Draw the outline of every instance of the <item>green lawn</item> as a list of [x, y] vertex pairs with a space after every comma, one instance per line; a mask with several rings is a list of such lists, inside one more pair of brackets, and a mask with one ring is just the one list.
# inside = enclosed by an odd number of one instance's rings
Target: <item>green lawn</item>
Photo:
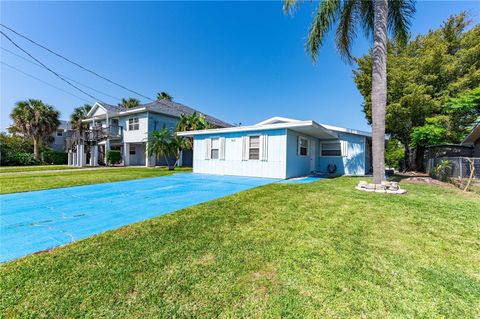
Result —
[[478, 318], [480, 314], [480, 197], [453, 189], [430, 185], [407, 184], [408, 195], [390, 195], [366, 193], [352, 190], [358, 179], [338, 178], [307, 184], [271, 184], [102, 234], [49, 252], [30, 256], [0, 266], [0, 312], [7, 318], [63, 318], [67, 317], [150, 318], [280, 318]]
[[89, 170], [81, 170], [69, 172], [43, 172], [27, 174], [0, 174], [0, 194], [46, 189], [53, 188], [83, 185], [100, 183], [160, 176], [169, 175], [176, 172], [190, 171], [190, 168], [176, 168], [175, 171], [170, 171], [166, 168], [123, 168], [107, 169]]
[[37, 165], [35, 166], [0, 166], [0, 173], [21, 172], [41, 171], [48, 170], [59, 170], [72, 169], [76, 169], [80, 167], [69, 166], [67, 165]]

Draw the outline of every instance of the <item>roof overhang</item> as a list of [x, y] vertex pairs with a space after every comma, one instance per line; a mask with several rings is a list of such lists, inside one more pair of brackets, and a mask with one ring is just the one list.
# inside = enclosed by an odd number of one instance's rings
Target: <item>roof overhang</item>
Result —
[[247, 132], [258, 131], [282, 129], [288, 129], [303, 134], [322, 139], [335, 139], [339, 136], [334, 132], [313, 121], [296, 121], [296, 122], [269, 124], [261, 125], [260, 123], [255, 125], [224, 128], [181, 132], [176, 133], [179, 136], [183, 136], [188, 137], [202, 135], [222, 134], [227, 133]]
[[475, 144], [476, 141], [480, 139], [480, 124], [477, 124], [470, 133], [461, 144], [464, 145], [471, 145]]

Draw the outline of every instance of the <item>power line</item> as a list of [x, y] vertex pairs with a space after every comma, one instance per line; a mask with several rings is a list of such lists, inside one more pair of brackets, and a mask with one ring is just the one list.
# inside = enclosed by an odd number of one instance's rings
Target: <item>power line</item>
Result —
[[47, 85], [63, 92], [79, 99], [88, 103], [91, 103], [91, 101], [76, 95], [59, 87], [56, 86], [37, 77], [19, 69], [5, 62], [1, 61], [0, 62], [0, 63], [16, 71], [34, 79]]
[[[121, 101], [121, 98], [117, 97], [101, 91], [82, 83], [75, 80], [63, 74], [59, 73], [61, 75], [67, 79], [82, 86], [92, 90], [103, 95], [107, 96], [116, 100]], [[33, 61], [18, 54], [10, 50], [3, 47], [0, 47], [3, 50], [19, 58], [36, 66], [41, 67], [43, 67], [42, 66], [34, 61]]]
[[2, 31], [0, 31], [0, 35], [1, 34], [15, 46], [30, 57], [31, 58], [40, 64], [46, 69], [65, 82], [79, 91], [95, 100], [102, 102], [101, 101], [101, 100], [85, 91], [67, 80], [56, 72], [51, 69], [21, 47], [9, 37]]
[[156, 101], [147, 96], [130, 89], [114, 81], [109, 79], [106, 77], [101, 75], [94, 71], [83, 66], [78, 63], [71, 60], [60, 54], [55, 52], [47, 47], [41, 44], [40, 44], [24, 35], [1, 23], [0, 22], [0, 26], [2, 26], [7, 29], [19, 36], [51, 53], [64, 60], [75, 65], [80, 68], [100, 78], [126, 90], [137, 95], [147, 99], [151, 101]]

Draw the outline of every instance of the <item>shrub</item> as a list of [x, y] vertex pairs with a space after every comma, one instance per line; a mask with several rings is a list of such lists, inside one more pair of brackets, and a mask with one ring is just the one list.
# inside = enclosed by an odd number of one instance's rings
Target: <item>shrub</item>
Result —
[[106, 162], [109, 164], [119, 164], [121, 161], [121, 152], [118, 150], [108, 150], [106, 153]]
[[440, 179], [440, 180], [445, 182], [448, 181], [450, 172], [451, 172], [452, 166], [452, 165], [451, 161], [446, 160], [442, 160], [434, 169], [434, 177]]
[[46, 164], [54, 164], [56, 165], [67, 164], [68, 160], [68, 153], [64, 152], [55, 151], [51, 149], [45, 149], [42, 154], [43, 158], [43, 162]]
[[37, 165], [41, 163], [33, 157], [35, 156], [31, 153], [19, 152], [8, 151], [4, 154], [2, 151], [2, 165], [9, 166], [18, 166]]

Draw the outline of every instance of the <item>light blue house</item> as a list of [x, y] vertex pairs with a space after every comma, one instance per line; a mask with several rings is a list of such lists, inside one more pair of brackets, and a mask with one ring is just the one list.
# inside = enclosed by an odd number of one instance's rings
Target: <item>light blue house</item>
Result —
[[359, 176], [369, 174], [371, 170], [371, 134], [367, 132], [319, 124], [313, 121], [302, 121], [278, 117], [274, 117], [254, 125], [223, 128], [176, 133], [181, 136], [194, 138], [193, 153], [193, 172], [198, 173], [277, 178], [283, 179], [309, 175], [313, 173]]

